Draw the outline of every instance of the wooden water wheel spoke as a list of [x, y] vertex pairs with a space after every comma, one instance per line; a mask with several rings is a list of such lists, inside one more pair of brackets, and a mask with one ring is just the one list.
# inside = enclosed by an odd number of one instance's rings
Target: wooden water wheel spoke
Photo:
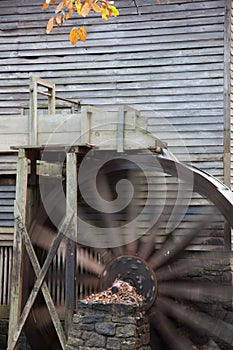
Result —
[[177, 303], [171, 299], [166, 298], [162, 297], [158, 297], [157, 303], [159, 310], [167, 315], [171, 316], [173, 319], [181, 321], [184, 325], [188, 326], [192, 329], [194, 329], [202, 334], [205, 333], [224, 341], [229, 345], [233, 345], [232, 336], [233, 329], [233, 325], [225, 322], [219, 319], [217, 319], [203, 312], [198, 311], [193, 309], [189, 306], [184, 305], [180, 303]]
[[172, 282], [160, 283], [159, 288], [158, 294], [162, 296], [166, 296], [175, 298], [180, 300], [181, 299], [197, 302], [210, 303], [219, 302], [223, 302], [231, 304], [232, 300], [233, 287], [230, 283], [222, 285], [217, 284], [206, 281], [201, 282], [195, 281], [197, 282], [184, 281], [186, 282], [180, 281], [170, 281]]
[[77, 266], [79, 266], [83, 269], [84, 269], [88, 272], [94, 273], [97, 276], [101, 274], [104, 268], [104, 266], [89, 254], [89, 253], [86, 249], [82, 248], [78, 247], [80, 248], [77, 248], [76, 256], [77, 260]]
[[106, 248], [94, 248], [96, 249], [91, 248], [91, 252], [92, 251], [98, 254], [100, 258], [101, 263], [104, 265], [108, 264], [113, 258], [113, 255], [110, 249]]
[[[181, 335], [177, 332], [177, 329], [169, 319], [161, 312], [156, 308], [154, 308], [152, 312], [149, 314], [149, 318], [151, 323], [151, 325], [156, 332], [158, 332], [168, 346], [170, 350], [193, 350], [194, 346], [192, 342], [186, 337]], [[156, 349], [156, 344], [154, 344], [154, 345]], [[160, 347], [157, 348], [160, 350]]]
[[[210, 221], [210, 216], [208, 215], [204, 216], [200, 215], [195, 217], [195, 222], [188, 223], [189, 228], [186, 228], [181, 230], [177, 229], [174, 233], [170, 234], [163, 244], [162, 248], [151, 256], [149, 260], [149, 264], [155, 269], [159, 268], [163, 264], [168, 262], [178, 254], [184, 250], [190, 244], [194, 237], [201, 232]], [[215, 213], [213, 211], [212, 215]]]

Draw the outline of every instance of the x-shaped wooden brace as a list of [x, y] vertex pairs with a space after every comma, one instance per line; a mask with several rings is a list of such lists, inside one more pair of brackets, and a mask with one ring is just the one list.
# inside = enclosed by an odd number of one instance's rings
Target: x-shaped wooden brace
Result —
[[30, 294], [19, 319], [17, 326], [13, 335], [13, 338], [8, 346], [8, 350], [14, 350], [31, 309], [37, 296], [40, 289], [41, 289], [54, 326], [63, 350], [65, 349], [66, 337], [59, 318], [53, 301], [46, 283], [44, 280], [52, 261], [65, 234], [71, 222], [73, 215], [73, 211], [69, 212], [64, 219], [55, 238], [54, 239], [46, 258], [46, 259], [42, 267], [40, 265], [33, 247], [28, 233], [23, 222], [21, 214], [19, 210], [16, 201], [15, 204], [15, 217], [17, 229], [20, 233], [32, 265], [36, 276], [36, 280], [33, 288]]

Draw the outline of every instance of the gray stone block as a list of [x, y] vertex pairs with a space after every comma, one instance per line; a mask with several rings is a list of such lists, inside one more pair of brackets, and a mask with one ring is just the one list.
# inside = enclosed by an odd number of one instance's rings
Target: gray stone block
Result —
[[116, 332], [116, 327], [114, 323], [102, 322], [103, 323], [99, 323], [95, 324], [95, 329], [98, 334], [109, 336], [114, 336]]

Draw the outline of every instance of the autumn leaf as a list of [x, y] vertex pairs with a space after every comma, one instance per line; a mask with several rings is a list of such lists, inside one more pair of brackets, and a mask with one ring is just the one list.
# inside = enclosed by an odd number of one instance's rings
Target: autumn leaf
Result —
[[104, 18], [107, 22], [109, 18], [109, 11], [106, 7], [102, 7], [101, 10], [103, 20]]
[[101, 12], [100, 7], [93, 1], [92, 0], [91, 7], [92, 8], [94, 12], [99, 13], [97, 12]]
[[86, 17], [89, 13], [91, 11], [91, 7], [89, 3], [85, 1], [85, 2], [82, 3], [82, 8], [81, 6], [80, 14], [84, 17]]
[[46, 0], [43, 5], [42, 8], [42, 10], [44, 10], [49, 6], [50, 2], [50, 0]]
[[75, 6], [77, 10], [77, 12], [80, 16], [81, 15], [81, 11], [82, 5], [80, 1], [78, 0], [75, 2]]
[[[67, 20], [69, 20], [75, 10], [78, 14], [85, 17], [92, 11], [96, 13], [101, 13], [103, 19], [108, 20], [110, 16], [118, 16], [119, 12], [117, 8], [113, 6], [111, 1], [105, 0], [60, 0], [56, 6], [57, 0], [43, 0], [44, 2], [43, 9], [45, 9], [51, 4], [56, 5], [55, 9], [56, 17], [50, 18], [47, 24], [46, 31], [47, 33], [51, 33], [55, 25], [60, 26]], [[87, 41], [86, 40], [87, 34], [85, 27], [81, 27], [77, 30], [74, 26], [69, 34], [69, 38], [72, 45], [75, 45], [79, 39], [83, 42]]]
[[114, 17], [118, 16], [119, 15], [119, 11], [118, 10], [115, 6], [109, 5], [108, 8], [111, 12]]
[[63, 5], [66, 6], [70, 11], [72, 9], [73, 5], [73, 0], [63, 0]]
[[[45, 10], [50, 4], [51, 0], [45, 0], [45, 3], [43, 5], [42, 10]], [[56, 4], [56, 0], [52, 0], [52, 5], [55, 5]]]
[[46, 10], [49, 5], [50, 4], [44, 3], [42, 7], [42, 10]]
[[73, 6], [69, 11], [67, 15], [66, 16], [66, 20], [68, 20], [71, 16], [73, 13], [75, 9]]
[[70, 41], [72, 45], [75, 45], [77, 42], [79, 38], [79, 34], [77, 28], [73, 27], [70, 33], [69, 38]]
[[84, 42], [86, 41], [87, 32], [85, 28], [84, 27], [80, 27], [79, 31], [78, 29], [78, 34], [81, 41]]
[[55, 11], [55, 13], [57, 13], [61, 11], [61, 10], [64, 6], [64, 2], [62, 0], [57, 7]]
[[51, 18], [50, 18], [47, 24], [46, 31], [47, 34], [52, 32], [52, 31], [54, 24], [55, 19], [53, 17]]
[[58, 15], [55, 19], [57, 25], [59, 26], [63, 24], [64, 20], [63, 16], [61, 14], [59, 17]]

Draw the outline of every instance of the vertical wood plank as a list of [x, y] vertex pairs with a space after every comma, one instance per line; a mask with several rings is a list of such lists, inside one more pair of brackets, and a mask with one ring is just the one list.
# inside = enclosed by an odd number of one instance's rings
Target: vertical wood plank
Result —
[[8, 293], [7, 304], [9, 305], [10, 298], [11, 292], [10, 294], [11, 288], [11, 275], [12, 261], [13, 261], [12, 257], [13, 253], [12, 251], [12, 247], [9, 247], [9, 267], [8, 282]]
[[93, 112], [93, 109], [89, 106], [83, 106], [81, 110], [81, 127], [80, 144], [83, 145], [90, 144], [91, 142], [90, 134], [91, 130], [91, 120]]
[[[230, 123], [231, 119], [230, 106], [231, 101], [230, 97], [231, 85], [230, 66], [230, 62], [231, 30], [231, 0], [226, 0], [226, 7], [224, 29], [224, 157], [223, 161], [224, 167], [224, 182], [227, 186], [231, 187], [231, 132]], [[225, 220], [224, 228], [224, 232], [225, 248], [227, 249], [231, 249], [231, 229], [228, 223]]]
[[38, 139], [38, 109], [37, 94], [38, 90], [37, 81], [35, 76], [30, 76], [30, 102], [29, 121], [29, 144], [32, 145], [37, 145]]
[[[17, 226], [15, 222], [14, 230], [13, 251], [12, 274], [11, 286], [10, 301], [9, 331], [8, 332], [8, 346], [12, 342], [14, 335], [15, 330], [20, 316], [22, 299], [22, 259], [23, 251], [22, 238], [20, 233], [17, 229]], [[26, 222], [26, 206], [27, 184], [28, 178], [27, 173], [28, 161], [24, 149], [19, 149], [17, 169], [16, 190], [16, 202], [20, 211], [22, 216], [22, 220], [25, 225]], [[17, 344], [15, 348], [17, 350]]]
[[74, 213], [71, 224], [69, 228], [68, 233], [66, 249], [66, 281], [65, 285], [66, 303], [66, 307], [65, 328], [68, 335], [72, 322], [73, 315], [75, 306], [75, 269], [76, 253], [77, 231], [77, 194], [78, 196], [77, 187], [77, 156], [75, 152], [67, 153], [66, 168], [66, 187], [67, 199], [66, 197], [67, 205], [67, 216], [72, 209]]
[[125, 110], [125, 106], [120, 106], [118, 112], [118, 116], [117, 133], [117, 152], [123, 152], [124, 150], [124, 128]]
[[8, 252], [7, 247], [5, 247], [3, 248], [4, 256], [4, 263], [3, 280], [3, 304], [7, 304], [7, 283], [8, 267]]
[[52, 88], [48, 88], [49, 94], [50, 92], [50, 97], [48, 99], [48, 110], [49, 114], [53, 114], [54, 115], [56, 111], [55, 104], [56, 97], [55, 96], [55, 85], [54, 83]]

